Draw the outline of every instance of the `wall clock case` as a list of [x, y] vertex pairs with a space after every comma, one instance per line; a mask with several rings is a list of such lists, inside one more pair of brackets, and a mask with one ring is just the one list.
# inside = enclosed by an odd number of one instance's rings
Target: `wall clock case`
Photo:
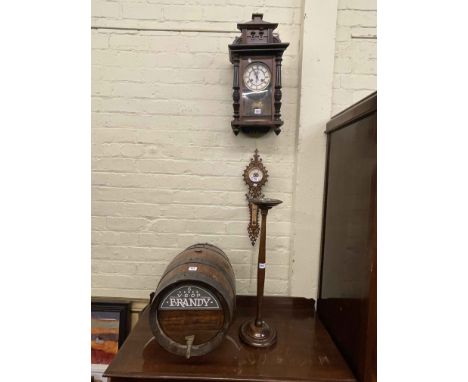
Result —
[[277, 135], [281, 132], [282, 121], [281, 116], [281, 101], [282, 97], [281, 82], [282, 55], [289, 44], [281, 42], [278, 35], [273, 33], [279, 24], [263, 21], [263, 14], [252, 14], [252, 21], [237, 24], [237, 28], [242, 32], [229, 47], [230, 61], [233, 65], [233, 118], [231, 126], [235, 135], [242, 131], [247, 134], [263, 134], [273, 129]]

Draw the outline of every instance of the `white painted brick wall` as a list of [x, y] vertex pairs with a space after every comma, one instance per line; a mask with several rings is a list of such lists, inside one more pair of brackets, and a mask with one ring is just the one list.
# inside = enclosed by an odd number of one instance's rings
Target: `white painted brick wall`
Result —
[[[120, 0], [114, 1], [92, 0], [92, 23], [93, 27], [126, 28], [152, 28], [160, 31], [146, 31], [97, 28], [92, 31], [92, 290], [94, 296], [145, 298], [154, 290], [165, 267], [174, 256], [188, 246], [198, 242], [211, 242], [224, 250], [231, 260], [236, 276], [238, 293], [255, 293], [258, 244], [253, 248], [246, 232], [248, 216], [242, 172], [257, 147], [271, 175], [264, 191], [267, 196], [283, 199], [284, 203], [269, 214], [268, 264], [266, 294], [288, 294], [289, 285], [293, 180], [295, 154], [297, 99], [299, 76], [299, 44], [302, 18], [301, 1], [262, 0], [255, 2], [240, 0]], [[233, 135], [230, 125], [232, 110], [232, 67], [229, 61], [227, 45], [237, 36], [236, 23], [249, 20], [252, 12], [263, 12], [266, 20], [280, 23], [278, 30], [283, 40], [291, 43], [284, 57], [283, 68], [284, 103], [282, 109], [285, 125], [279, 138], [273, 134], [257, 139]]]
[[[300, 81], [300, 46], [303, 15], [301, 0], [189, 0], [92, 0], [92, 106], [92, 292], [94, 296], [145, 298], [154, 290], [165, 267], [177, 253], [196, 242], [210, 242], [224, 249], [233, 264], [239, 293], [255, 294], [258, 244], [252, 248], [246, 232], [248, 213], [245, 198], [246, 187], [240, 175], [257, 147], [271, 176], [263, 191], [268, 196], [281, 199], [285, 202], [270, 213], [268, 228], [268, 262], [266, 294], [289, 294], [291, 248], [294, 237], [292, 217], [297, 144], [297, 110]], [[278, 30], [283, 41], [291, 42], [283, 60], [283, 114], [285, 125], [279, 138], [273, 134], [257, 139], [233, 135], [230, 126], [232, 111], [232, 67], [229, 62], [227, 45], [238, 35], [236, 23], [250, 19], [253, 12], [262, 12], [266, 20], [280, 23]], [[376, 89], [376, 0], [338, 0], [332, 109], [335, 114]], [[323, 172], [312, 164], [310, 176], [316, 177]]]
[[376, 54], [377, 46], [376, 11], [377, 7], [376, 0], [339, 0], [338, 8], [334, 76], [332, 108], [333, 114], [337, 113], [368, 95], [377, 89], [377, 59]]

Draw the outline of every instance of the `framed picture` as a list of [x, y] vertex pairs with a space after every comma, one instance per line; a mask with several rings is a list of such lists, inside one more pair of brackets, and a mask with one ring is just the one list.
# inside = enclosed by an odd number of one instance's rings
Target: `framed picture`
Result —
[[91, 361], [92, 365], [108, 365], [115, 356], [118, 350], [123, 343], [127, 336], [129, 331], [129, 303], [101, 302], [91, 302]]

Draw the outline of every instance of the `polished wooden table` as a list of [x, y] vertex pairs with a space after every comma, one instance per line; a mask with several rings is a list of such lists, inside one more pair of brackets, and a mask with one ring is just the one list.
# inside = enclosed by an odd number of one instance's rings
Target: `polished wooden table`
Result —
[[143, 311], [139, 321], [106, 371], [104, 376], [110, 377], [111, 382], [192, 381], [208, 381], [277, 382], [320, 381], [347, 382], [356, 381], [323, 325], [314, 314], [314, 300], [302, 298], [278, 297], [265, 297], [263, 304], [263, 315], [268, 322], [278, 330], [278, 342], [271, 348], [252, 348], [242, 343], [239, 337], [239, 327], [246, 319], [255, 315], [255, 296], [238, 296], [235, 318], [222, 344], [212, 352], [206, 355], [187, 359], [173, 355], [164, 350], [153, 338], [149, 325], [147, 308]]

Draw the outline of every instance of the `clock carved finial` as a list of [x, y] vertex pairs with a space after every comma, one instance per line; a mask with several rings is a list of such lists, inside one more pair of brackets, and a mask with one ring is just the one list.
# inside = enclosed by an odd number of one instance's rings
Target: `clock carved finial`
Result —
[[261, 13], [253, 13], [252, 16], [252, 21], [258, 21], [256, 22], [263, 20], [263, 14]]

